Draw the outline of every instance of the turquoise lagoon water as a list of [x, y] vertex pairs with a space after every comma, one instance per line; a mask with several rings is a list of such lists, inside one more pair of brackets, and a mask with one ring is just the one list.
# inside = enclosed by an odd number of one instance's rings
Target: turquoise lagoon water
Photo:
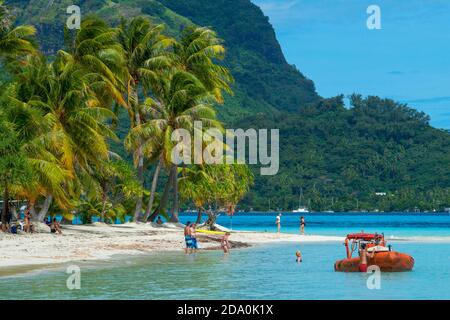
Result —
[[[306, 224], [306, 234], [344, 236], [349, 233], [362, 231], [384, 233], [386, 238], [416, 240], [450, 240], [450, 213], [444, 213], [416, 214], [406, 213], [313, 213], [301, 214], [283, 213], [281, 218], [282, 232], [289, 233], [299, 233], [300, 223], [300, 217], [304, 215]], [[244, 230], [265, 232], [276, 232], [275, 218], [277, 213], [252, 213], [251, 215], [243, 214], [238, 214], [233, 217], [222, 215], [218, 217], [218, 223], [226, 227], [236, 230]], [[180, 218], [182, 222], [195, 221], [196, 214], [185, 215]]]
[[[333, 269], [334, 262], [345, 255], [344, 246], [338, 242], [316, 243], [288, 243], [273, 245], [263, 245], [233, 251], [228, 257], [217, 251], [202, 252], [186, 256], [182, 252], [168, 253], [159, 253], [130, 257], [117, 257], [113, 260], [93, 263], [81, 263], [81, 290], [67, 290], [65, 266], [16, 276], [0, 277], [1, 299], [450, 299], [450, 215], [354, 214], [306, 214], [307, 233], [316, 234], [342, 235], [359, 230], [385, 232], [387, 236], [391, 235], [396, 239], [390, 242], [395, 250], [410, 254], [416, 259], [413, 272], [381, 274], [381, 290], [369, 290], [366, 283], [369, 275], [356, 273], [352, 274], [336, 273]], [[250, 216], [237, 215], [233, 219], [233, 228], [274, 232], [274, 215], [254, 214]], [[293, 216], [284, 215], [282, 220], [284, 232], [297, 232], [299, 215]], [[295, 252], [298, 248], [303, 252], [304, 261], [300, 264], [295, 263]], [[223, 216], [220, 222], [225, 225], [230, 218]], [[193, 220], [191, 216], [183, 216], [182, 221]]]

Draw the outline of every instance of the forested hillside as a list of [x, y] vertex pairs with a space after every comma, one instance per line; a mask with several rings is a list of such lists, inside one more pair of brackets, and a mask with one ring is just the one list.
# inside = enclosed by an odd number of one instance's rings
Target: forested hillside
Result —
[[[416, 207], [423, 210], [442, 209], [450, 204], [450, 136], [447, 132], [430, 127], [428, 116], [404, 105], [375, 97], [363, 98], [355, 94], [351, 100], [352, 107], [348, 109], [343, 106], [342, 97], [326, 100], [316, 105], [302, 107], [297, 114], [285, 113], [270, 119], [258, 116], [245, 119], [236, 124], [245, 127], [257, 124], [262, 128], [280, 128], [280, 172], [274, 177], [256, 177], [255, 191], [245, 200], [248, 205], [256, 203], [262, 208], [268, 208], [269, 197], [273, 208], [292, 208], [298, 205], [300, 188], [303, 188], [303, 205], [308, 205], [316, 210], [408, 210], [413, 211]], [[386, 193], [386, 196], [377, 196], [376, 193]]]
[[[224, 40], [227, 51], [227, 57], [224, 63], [230, 68], [236, 80], [233, 97], [227, 97], [225, 105], [221, 107], [220, 117], [228, 122], [238, 117], [243, 117], [259, 112], [274, 114], [280, 110], [295, 111], [301, 104], [318, 100], [313, 82], [302, 75], [297, 69], [286, 62], [272, 27], [260, 9], [248, 0], [224, 0], [210, 1], [206, 0], [170, 1], [140, 0], [84, 0], [78, 2], [83, 15], [94, 13], [114, 23], [118, 23], [122, 17], [127, 18], [139, 15], [151, 16], [155, 23], [163, 22], [167, 25], [169, 34], [173, 34], [190, 24], [213, 27]], [[74, 2], [69, 0], [10, 0], [6, 2], [17, 8], [16, 13], [19, 23], [30, 23], [37, 26], [41, 46], [46, 53], [52, 54], [62, 46], [64, 41], [64, 23], [69, 16], [65, 11]]]

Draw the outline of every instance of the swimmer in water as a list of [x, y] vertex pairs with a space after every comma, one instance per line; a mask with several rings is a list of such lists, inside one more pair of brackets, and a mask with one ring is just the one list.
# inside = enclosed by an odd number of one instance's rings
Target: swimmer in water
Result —
[[360, 262], [358, 267], [360, 272], [367, 272], [368, 266], [368, 258], [373, 259], [374, 255], [375, 255], [375, 251], [373, 251], [370, 253], [367, 252], [367, 245], [363, 243], [361, 246], [360, 251], [359, 249]]
[[301, 263], [302, 261], [302, 256], [300, 251], [298, 249], [296, 252], [296, 261], [297, 263]]

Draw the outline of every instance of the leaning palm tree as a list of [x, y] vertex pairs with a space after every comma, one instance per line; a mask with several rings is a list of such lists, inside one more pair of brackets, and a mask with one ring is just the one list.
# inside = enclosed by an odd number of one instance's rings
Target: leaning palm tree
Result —
[[[136, 17], [128, 23], [123, 20], [119, 28], [118, 40], [122, 47], [124, 54], [127, 74], [126, 85], [127, 107], [130, 120], [131, 128], [138, 127], [144, 122], [139, 96], [141, 92], [154, 88], [159, 78], [167, 69], [171, 65], [167, 55], [167, 49], [173, 42], [174, 40], [162, 34], [164, 27], [163, 25], [153, 25], [150, 20], [144, 17]], [[134, 148], [134, 157], [138, 178], [142, 185], [144, 181], [144, 157], [142, 144], [138, 143]], [[143, 205], [143, 201], [142, 197], [138, 197], [136, 204], [134, 215], [135, 221], [139, 220]]]
[[[35, 56], [29, 57], [19, 78], [17, 90], [17, 104], [21, 103], [28, 108], [43, 115], [47, 122], [47, 126], [39, 136], [28, 147], [29, 153], [35, 155], [39, 160], [43, 157], [36, 150], [36, 146], [43, 145], [39, 150], [44, 150], [47, 157], [53, 156], [63, 168], [67, 178], [64, 183], [64, 191], [70, 194], [81, 191], [81, 182], [92, 182], [92, 173], [95, 165], [107, 159], [109, 154], [107, 139], [116, 139], [114, 133], [108, 128], [106, 121], [114, 116], [111, 110], [102, 105], [96, 94], [87, 84], [85, 71], [69, 61], [67, 55], [61, 53], [52, 64], [48, 64], [43, 56]], [[59, 191], [44, 184], [46, 203], [51, 202], [55, 195], [59, 200], [64, 199]], [[36, 125], [24, 126], [25, 130], [40, 130]], [[44, 218], [49, 206], [48, 204], [40, 216]]]
[[[11, 136], [16, 136], [15, 148], [18, 148], [17, 155], [22, 155], [25, 160], [27, 170], [31, 172], [33, 178], [25, 183], [17, 184], [10, 188], [18, 198], [25, 198], [29, 200], [30, 204], [34, 204], [36, 199], [40, 196], [44, 196], [49, 193], [55, 195], [56, 199], [59, 204], [67, 204], [69, 201], [63, 186], [65, 181], [70, 178], [66, 170], [62, 167], [59, 159], [46, 148], [45, 141], [45, 136], [51, 128], [52, 121], [45, 116], [45, 114], [18, 99], [16, 84], [9, 84], [2, 92], [0, 99], [1, 108], [4, 117], [17, 132]], [[48, 197], [44, 203], [44, 207], [50, 205], [51, 201]], [[14, 179], [18, 179], [21, 174], [16, 174]], [[18, 159], [17, 163], [21, 163]]]
[[[169, 179], [159, 205], [158, 210], [154, 213], [152, 218], [160, 212], [165, 212], [170, 188], [174, 189], [174, 199], [173, 212], [171, 222], [178, 222], [178, 193], [177, 189], [178, 173], [177, 165], [173, 163], [172, 152], [174, 145], [171, 139], [173, 132], [178, 129], [185, 129], [192, 133], [194, 132], [194, 121], [200, 121], [204, 129], [213, 128], [222, 128], [221, 123], [217, 120], [216, 113], [211, 103], [213, 98], [198, 78], [188, 72], [178, 71], [167, 77], [159, 79], [160, 83], [158, 92], [159, 100], [147, 98], [144, 108], [148, 118], [147, 122], [131, 130], [126, 140], [127, 147], [131, 148], [141, 142], [146, 152], [159, 160], [160, 165], [168, 169], [169, 173]], [[147, 210], [152, 208], [152, 203], [148, 203]], [[148, 217], [149, 211], [147, 211], [144, 221]], [[155, 182], [151, 191], [154, 193]]]
[[[202, 85], [205, 91], [213, 95], [216, 103], [223, 103], [222, 91], [232, 94], [230, 85], [234, 80], [227, 68], [217, 63], [224, 58], [225, 50], [222, 44], [222, 40], [218, 38], [215, 32], [208, 28], [188, 27], [183, 33], [179, 41], [173, 42], [170, 55], [172, 69], [170, 73], [176, 73], [180, 71], [192, 74]], [[151, 150], [151, 159], [155, 159], [158, 163], [153, 177], [151, 193], [144, 218], [144, 222], [149, 217], [149, 213], [152, 208], [153, 201], [159, 174], [165, 161], [162, 155], [164, 149], [163, 144], [165, 134], [161, 134], [154, 125], [152, 136], [147, 133], [147, 140], [145, 143], [147, 151]], [[172, 183], [175, 191], [178, 175], [175, 167], [169, 173], [168, 183], [165, 188], [160, 206], [164, 206], [167, 201], [168, 193]], [[160, 82], [153, 81], [152, 92], [157, 101], [155, 104], [159, 104], [160, 108], [164, 109], [164, 101], [168, 99], [163, 97], [165, 89], [161, 89]], [[151, 216], [151, 220], [158, 214], [159, 209]], [[177, 199], [177, 190], [173, 195]], [[165, 75], [170, 78], [173, 74]], [[178, 204], [173, 205], [177, 208]]]

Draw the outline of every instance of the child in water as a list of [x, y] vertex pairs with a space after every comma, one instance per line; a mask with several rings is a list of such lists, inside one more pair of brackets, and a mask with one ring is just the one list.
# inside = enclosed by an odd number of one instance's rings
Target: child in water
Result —
[[301, 263], [302, 261], [302, 256], [300, 251], [298, 249], [296, 252], [296, 261], [297, 263]]
[[230, 249], [229, 238], [230, 235], [232, 235], [228, 232], [226, 232], [223, 237], [221, 241], [221, 245], [223, 250], [225, 254], [228, 254]]

